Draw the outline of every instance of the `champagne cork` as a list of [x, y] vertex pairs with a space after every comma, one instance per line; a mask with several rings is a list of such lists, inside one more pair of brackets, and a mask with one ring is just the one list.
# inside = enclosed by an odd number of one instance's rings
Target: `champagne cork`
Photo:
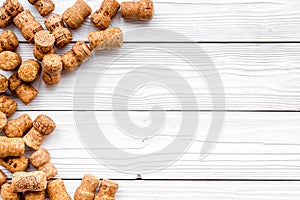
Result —
[[6, 91], [8, 87], [8, 80], [5, 75], [0, 74], [0, 93], [2, 93]]
[[42, 191], [46, 189], [47, 183], [46, 175], [44, 172], [38, 171], [34, 171], [36, 172], [17, 172], [13, 174], [12, 179], [12, 187], [14, 192], [18, 192], [37, 191]]
[[1, 186], [5, 183], [7, 178], [5, 174], [4, 174], [2, 170], [0, 170], [0, 186]]
[[21, 84], [16, 90], [15, 92], [18, 98], [26, 105], [27, 105], [38, 95], [38, 91], [33, 87], [29, 84]]
[[25, 146], [24, 142], [22, 138], [9, 138], [2, 136], [0, 136], [0, 158], [2, 158], [12, 156], [18, 157], [19, 156], [23, 156], [25, 151]]
[[45, 190], [37, 192], [25, 192], [24, 195], [24, 199], [27, 200], [45, 200]]
[[111, 18], [115, 16], [120, 7], [120, 4], [115, 0], [104, 0], [102, 4], [101, 5], [100, 9], [94, 12], [91, 17], [91, 21], [94, 25], [100, 29], [104, 29], [103, 30], [108, 28], [111, 22]]
[[82, 41], [78, 41], [73, 45], [72, 50], [66, 53], [62, 56], [63, 66], [65, 70], [69, 71], [73, 71], [82, 63], [87, 61], [90, 57], [92, 53], [89, 47]]
[[18, 193], [14, 192], [12, 187], [11, 184], [12, 183], [4, 183], [1, 187], [1, 196], [2, 200], [20, 200], [21, 198], [21, 197], [20, 193]]
[[22, 84], [23, 84], [23, 81], [19, 78], [18, 73], [14, 73], [14, 74], [10, 76], [8, 80], [9, 84], [9, 89], [11, 92], [15, 92], [18, 87]]
[[33, 166], [37, 168], [38, 168], [39, 171], [42, 171], [46, 173], [47, 179], [48, 180], [56, 176], [57, 174], [57, 170], [55, 166], [50, 162], [50, 155], [47, 149], [40, 149], [34, 153], [30, 156], [30, 161]]
[[87, 174], [83, 177], [80, 187], [77, 188], [75, 193], [74, 196], [74, 200], [83, 200], [81, 199], [88, 200], [93, 200], [95, 196], [95, 194], [94, 194], [97, 188], [99, 183], [99, 179], [93, 175]]
[[4, 51], [0, 53], [0, 69], [6, 71], [12, 71], [16, 69], [20, 66], [22, 62], [22, 58], [21, 57], [18, 53], [10, 51]]
[[77, 0], [73, 6], [69, 8], [63, 13], [62, 18], [63, 20], [70, 28], [75, 29], [79, 27], [91, 13], [92, 11], [92, 10], [88, 4], [83, 0]]
[[34, 54], [37, 59], [41, 61], [42, 60], [40, 56], [41, 55], [45, 55], [41, 57], [43, 58], [46, 54], [53, 53], [54, 51], [54, 44], [55, 40], [54, 35], [49, 32], [51, 31], [42, 30], [44, 31], [40, 31], [35, 35], [34, 39], [35, 43]]
[[63, 21], [60, 15], [59, 14], [55, 14], [57, 15], [52, 16], [47, 19], [46, 19], [44, 23], [47, 29], [54, 35], [55, 41], [55, 46], [61, 48], [65, 46], [71, 42], [72, 40], [72, 35], [69, 29], [65, 28]]
[[50, 54], [54, 54], [55, 49], [54, 48], [50, 51], [46, 53], [44, 53], [40, 51], [39, 52], [36, 48], [36, 46], [34, 46], [33, 53], [35, 57], [38, 61], [42, 61], [45, 55]]
[[17, 0], [6, 0], [3, 4], [3, 6], [9, 13], [12, 18], [16, 17], [17, 15], [23, 11], [24, 11], [23, 7], [19, 1]]
[[141, 0], [138, 2], [123, 2], [121, 5], [121, 14], [123, 18], [128, 19], [150, 20], [153, 18], [154, 12], [154, 6], [152, 1], [150, 0]]
[[24, 156], [20, 156], [22, 157], [9, 157], [1, 158], [0, 161], [0, 165], [4, 167], [9, 171], [13, 173], [17, 172], [26, 171], [28, 167], [29, 163], [29, 159]]
[[26, 61], [19, 67], [18, 72], [18, 76], [22, 81], [27, 82], [31, 82], [35, 81], [38, 77], [41, 70], [40, 64], [36, 61], [32, 59], [30, 59]]
[[29, 2], [30, 3], [35, 6], [38, 11], [39, 12], [41, 16], [46, 16], [50, 14], [54, 11], [55, 7], [55, 5], [52, 0], [28, 0]]
[[122, 47], [123, 43], [123, 37], [122, 30], [119, 28], [110, 28], [103, 31], [94, 31], [89, 33], [88, 36], [89, 44], [91, 49], [94, 50], [114, 49]]
[[28, 114], [24, 114], [22, 115], [16, 119], [9, 120], [3, 130], [4, 134], [8, 137], [11, 138], [22, 137], [25, 132], [30, 129], [33, 125], [33, 123], [29, 115]]
[[115, 195], [118, 189], [118, 183], [115, 182], [107, 179], [103, 179], [105, 180], [101, 181], [100, 186], [99, 192], [97, 194], [94, 200], [113, 200], [115, 199]]
[[7, 116], [5, 117], [9, 117], [12, 116], [15, 112], [17, 108], [17, 104], [14, 100], [9, 97], [5, 95], [0, 95], [0, 111], [4, 113]]
[[61, 76], [61, 72], [63, 68], [62, 58], [58, 55], [54, 54], [49, 54], [45, 56], [42, 63], [43, 73], [43, 78], [44, 82], [48, 85], [54, 85], [59, 83], [60, 81]]
[[[19, 45], [19, 42], [17, 37], [14, 32], [10, 30], [6, 30], [0, 34], [0, 52], [5, 51], [15, 51]], [[1, 17], [1, 13], [0, 15]]]
[[14, 23], [21, 31], [23, 36], [28, 42], [33, 43], [35, 34], [42, 30], [43, 30], [43, 28], [39, 22], [37, 22], [29, 10], [24, 10], [24, 11], [17, 15], [14, 19]]
[[0, 130], [1, 130], [5, 127], [7, 123], [7, 119], [6, 115], [2, 112], [0, 110]]
[[50, 200], [71, 200], [71, 198], [69, 194], [67, 193], [66, 188], [63, 181], [61, 179], [57, 179], [48, 183], [47, 187], [47, 191], [50, 197]]
[[9, 13], [4, 7], [0, 7], [0, 28], [2, 29], [9, 25], [12, 20], [12, 18]]

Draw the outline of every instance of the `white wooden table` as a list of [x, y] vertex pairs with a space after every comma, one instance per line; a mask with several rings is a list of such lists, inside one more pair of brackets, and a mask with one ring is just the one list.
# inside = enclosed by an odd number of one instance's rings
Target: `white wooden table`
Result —
[[[300, 31], [300, 0], [267, 0], [261, 1], [247, 0], [155, 0], [155, 17], [151, 22], [125, 21], [118, 15], [114, 18], [112, 26], [119, 26], [124, 32], [124, 48], [112, 51], [95, 52], [92, 58], [73, 73], [64, 72], [61, 83], [54, 87], [47, 87], [40, 79], [33, 84], [41, 92], [30, 105], [25, 106], [18, 100], [18, 110], [12, 118], [27, 113], [34, 117], [42, 113], [51, 116], [57, 123], [57, 131], [46, 139], [42, 146], [48, 148], [52, 156], [52, 161], [58, 169], [59, 173], [57, 177], [64, 179], [69, 193], [73, 195], [84, 173], [90, 173], [102, 178], [110, 178], [118, 181], [120, 185], [117, 200], [170, 199], [174, 200], [199, 199], [273, 199], [291, 200], [300, 198], [300, 112]], [[152, 152], [167, 145], [175, 138], [182, 113], [197, 114], [201, 123], [198, 133], [192, 144], [180, 159], [176, 160], [169, 166], [151, 173], [125, 173], [121, 170], [114, 170], [99, 162], [85, 149], [78, 133], [74, 117], [74, 111], [81, 112], [94, 111], [100, 126], [116, 147], [134, 153]], [[112, 104], [112, 94], [119, 79], [138, 66], [148, 63], [153, 62], [153, 72], [142, 72], [136, 76], [136, 81], [154, 74], [162, 79], [173, 80], [173, 76], [165, 72], [164, 65], [168, 64], [178, 71], [192, 87], [194, 94], [184, 91], [180, 95], [187, 99], [196, 97], [198, 109], [193, 111], [194, 105], [184, 105], [184, 110], [172, 93], [159, 85], [149, 85], [143, 86], [134, 92], [127, 109], [120, 112], [128, 112], [133, 122], [142, 127], [151, 124], [150, 110], [152, 106], [160, 106], [156, 113], [165, 111], [168, 122], [159, 135], [144, 139], [129, 137], [119, 130], [112, 115], [115, 108]], [[192, 53], [195, 44], [205, 52], [214, 64], [223, 83], [226, 100], [226, 118], [219, 140], [209, 155], [204, 160], [199, 160], [199, 153], [204, 142], [208, 142], [203, 135], [210, 122], [211, 114], [215, 111], [211, 101], [210, 94], [202, 80], [196, 75], [198, 71], [190, 67], [188, 63], [171, 54], [161, 52], [169, 48], [184, 48], [190, 51], [192, 56], [199, 60], [199, 55]], [[107, 71], [103, 72], [103, 81], [96, 87], [93, 106], [85, 105], [85, 101], [88, 96], [83, 91], [80, 105], [74, 105], [73, 101], [75, 84], [82, 91], [90, 87], [89, 82], [76, 84], [81, 73], [96, 73], [106, 67], [106, 62], [113, 61]], [[17, 51], [25, 60], [33, 57], [33, 45], [26, 43], [20, 32], [13, 24], [5, 28], [15, 31], [21, 43]], [[74, 41], [83, 40], [87, 41], [87, 32], [97, 29], [87, 20], [80, 28], [72, 32]], [[62, 14], [65, 9], [74, 3], [74, 0], [55, 1], [56, 7], [55, 13]], [[124, 94], [128, 93], [127, 87], [120, 87], [115, 97], [120, 104], [125, 104]], [[186, 37], [164, 37], [159, 30], [170, 30]], [[40, 22], [45, 21], [28, 2], [23, 0], [24, 7], [30, 9]], [[95, 10], [99, 8], [101, 1], [87, 0], [88, 4]], [[71, 44], [56, 53], [62, 54], [71, 48]], [[160, 167], [160, 163], [148, 163], [154, 168]], [[174, 83], [177, 87], [181, 87], [180, 83]], [[217, 75], [211, 70], [211, 76]], [[134, 52], [127, 57], [129, 51]]]

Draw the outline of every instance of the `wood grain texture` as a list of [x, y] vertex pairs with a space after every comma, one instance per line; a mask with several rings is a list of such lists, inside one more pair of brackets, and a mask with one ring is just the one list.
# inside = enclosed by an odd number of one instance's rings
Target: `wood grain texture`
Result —
[[[196, 41], [212, 41], [216, 42], [229, 41], [300, 41], [299, 30], [300, 27], [299, 12], [300, 1], [296, 0], [267, 0], [263, 1], [247, 0], [189, 0], [183, 2], [179, 0], [154, 0], [155, 6], [155, 16], [152, 22], [145, 22], [130, 20], [124, 21], [119, 14], [115, 17], [111, 25], [112, 27], [119, 26], [125, 31], [125, 41], [130, 42], [161, 42]], [[73, 32], [74, 37], [74, 41], [81, 40], [87, 40], [87, 33], [93, 30], [97, 30], [88, 19], [80, 28]], [[56, 7], [55, 13], [62, 14], [66, 8], [70, 7], [76, 0], [63, 0], [65, 1], [54, 0]], [[37, 12], [33, 6], [29, 4], [26, 0], [21, 0], [22, 3], [26, 9], [30, 9], [39, 22], [44, 22], [45, 18], [42, 18]], [[100, 1], [87, 0], [87, 3], [92, 7], [94, 11], [100, 7]], [[177, 35], [171, 37], [164, 34], [164, 30], [168, 30], [173, 31], [188, 38]], [[19, 31], [16, 31], [20, 40], [24, 40]], [[12, 24], [8, 29], [17, 30]], [[0, 5], [4, 1], [1, 0]]]
[[[120, 121], [115, 120], [112, 112], [95, 112], [96, 122], [87, 117], [87, 121], [76, 121], [74, 117], [76, 113], [63, 111], [50, 111], [38, 112], [28, 111], [29, 115], [33, 118], [42, 113], [48, 115], [57, 122], [56, 132], [46, 138], [42, 146], [49, 149], [53, 162], [58, 169], [59, 173], [57, 177], [68, 179], [79, 179], [86, 173], [91, 173], [99, 177], [105, 177], [117, 179], [136, 179], [139, 173], [143, 179], [258, 179], [300, 179], [300, 162], [298, 158], [300, 153], [299, 133], [300, 129], [300, 113], [280, 113], [258, 112], [249, 113], [239, 112], [227, 112], [225, 121], [220, 138], [211, 152], [204, 159], [200, 159], [200, 151], [204, 142], [214, 142], [205, 140], [212, 117], [211, 112], [199, 112], [199, 125], [196, 136], [191, 145], [182, 156], [170, 161], [170, 166], [161, 166], [160, 162], [143, 163], [139, 166], [131, 169], [130, 173], [124, 173], [122, 166], [123, 162], [121, 159], [119, 169], [115, 169], [103, 163], [103, 159], [110, 158], [111, 154], [102, 154], [98, 156], [91, 156], [82, 142], [81, 136], [91, 134], [91, 139], [101, 132], [92, 132], [92, 125], [98, 124], [104, 135], [115, 147], [109, 149], [112, 154], [115, 148], [134, 154], [145, 155], [161, 150], [174, 141], [181, 126], [182, 112], [166, 112], [166, 119], [159, 117], [155, 120], [165, 121], [164, 126], [151, 137], [130, 136], [120, 129], [119, 125], [129, 125], [133, 123], [140, 127], [148, 127], [154, 119], [150, 116], [149, 112], [129, 112], [131, 121], [125, 119]], [[153, 173], [143, 173], [143, 166], [152, 167]], [[78, 125], [87, 125], [86, 131], [78, 132]], [[102, 141], [97, 141], [100, 150], [105, 150]], [[19, 116], [25, 112], [18, 112], [12, 118]], [[188, 137], [180, 137], [179, 140], [186, 141]], [[181, 152], [174, 152], [170, 154], [180, 155]], [[88, 112], [81, 112], [81, 114], [88, 116]], [[134, 166], [135, 158], [129, 166]], [[29, 150], [28, 155], [33, 152]]]

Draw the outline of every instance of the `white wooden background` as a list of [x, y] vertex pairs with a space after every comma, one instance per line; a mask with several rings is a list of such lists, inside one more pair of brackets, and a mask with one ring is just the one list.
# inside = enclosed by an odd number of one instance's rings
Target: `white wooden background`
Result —
[[[97, 162], [84, 148], [79, 138], [74, 121], [73, 93], [78, 72], [68, 73], [64, 72], [61, 83], [54, 87], [47, 87], [40, 79], [33, 84], [41, 93], [29, 106], [24, 106], [18, 101], [19, 109], [12, 119], [26, 112], [34, 117], [42, 113], [51, 116], [57, 123], [57, 131], [45, 140], [43, 146], [49, 149], [52, 156], [52, 160], [59, 172], [58, 177], [63, 178], [72, 196], [84, 173], [91, 173], [101, 178], [111, 178], [119, 181], [120, 187], [117, 199], [135, 199], [139, 200], [146, 199], [256, 199], [299, 199], [300, 175], [300, 113], [296, 111], [300, 110], [300, 0], [267, 0], [261, 1], [247, 0], [155, 0], [155, 18], [150, 22], [124, 21], [118, 14], [111, 25], [121, 27], [125, 33], [125, 43], [122, 49], [114, 51], [96, 52], [91, 60], [80, 67], [86, 72], [95, 72], [102, 67], [103, 59], [114, 59], [128, 50], [134, 50], [146, 47], [151, 49], [147, 54], [136, 52], [134, 59], [121, 59], [105, 74], [106, 79], [95, 92], [95, 112], [99, 122], [119, 148], [139, 151], [150, 147], [153, 151], [173, 139], [182, 112], [197, 112], [202, 123], [196, 139], [185, 155], [168, 167], [150, 174], [128, 174], [113, 170]], [[147, 59], [163, 63], [168, 63], [183, 74], [187, 74], [186, 80], [191, 83], [198, 103], [199, 110], [192, 110], [192, 105], [186, 105], [188, 109], [183, 110], [171, 94], [158, 87], [148, 87], [136, 94], [130, 104], [130, 116], [137, 125], [145, 126], [151, 121], [149, 113], [150, 106], [157, 105], [165, 108], [171, 126], [167, 126], [162, 135], [143, 141], [128, 138], [121, 134], [115, 134], [116, 126], [112, 117], [111, 92], [119, 78], [135, 66], [142, 64]], [[201, 132], [207, 130], [212, 111], [209, 93], [204, 85], [193, 76], [196, 72], [189, 68], [185, 62], [155, 50], [171, 47], [184, 48], [192, 48], [191, 40], [195, 42], [206, 52], [216, 66], [224, 85], [226, 100], [226, 118], [221, 137], [211, 154], [201, 162], [198, 155], [205, 138]], [[19, 31], [13, 24], [6, 28], [15, 31], [21, 43], [17, 51], [21, 54], [24, 60], [32, 58], [32, 45], [25, 42]], [[87, 32], [97, 29], [87, 20], [78, 30], [72, 31], [74, 40], [87, 40]], [[161, 33], [150, 31], [158, 28], [168, 29], [184, 35], [190, 39], [174, 38], [156, 37]], [[54, 0], [56, 7], [55, 13], [63, 13], [75, 0]], [[23, 0], [22, 4], [31, 10], [40, 22], [45, 21], [28, 2]], [[99, 8], [101, 1], [87, 0], [88, 4], [95, 10]], [[152, 72], [159, 73], [162, 78], [173, 79], [159, 67]], [[126, 35], [126, 33], [145, 28], [144, 35]], [[71, 44], [63, 50], [56, 51], [61, 54], [71, 48]], [[191, 98], [191, 94], [182, 92], [184, 98]], [[118, 99], [122, 102], [122, 94], [117, 94]], [[122, 92], [126, 92], [126, 88], [122, 88]], [[160, 163], [150, 163], [155, 166]]]

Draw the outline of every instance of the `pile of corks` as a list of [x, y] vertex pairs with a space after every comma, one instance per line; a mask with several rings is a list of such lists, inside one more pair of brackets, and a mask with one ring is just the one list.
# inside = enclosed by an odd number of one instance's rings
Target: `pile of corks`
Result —
[[[50, 155], [47, 149], [40, 148], [45, 136], [54, 132], [56, 125], [52, 119], [45, 115], [40, 115], [33, 121], [29, 115], [24, 114], [17, 118], [8, 120], [17, 110], [17, 103], [7, 94], [7, 90], [14, 94], [27, 106], [38, 94], [38, 90], [31, 85], [42, 74], [43, 81], [48, 85], [55, 85], [60, 82], [62, 70], [73, 71], [90, 58], [93, 51], [120, 48], [123, 43], [123, 33], [119, 27], [109, 28], [112, 19], [120, 9], [121, 16], [126, 19], [151, 20], [154, 14], [153, 2], [149, 0], [141, 0], [137, 2], [124, 2], [120, 5], [116, 0], [103, 0], [99, 9], [92, 14], [92, 8], [83, 0], [76, 0], [75, 4], [66, 10], [62, 15], [56, 14], [51, 16], [44, 21], [46, 29], [36, 20], [29, 10], [24, 10], [19, 0], [6, 0], [0, 8], [0, 28], [4, 28], [12, 22], [19, 28], [23, 36], [28, 42], [33, 44], [33, 54], [35, 58], [23, 61], [20, 55], [15, 51], [19, 45], [18, 39], [13, 31], [7, 30], [0, 34], [0, 69], [13, 72], [10, 78], [0, 74], [0, 128], [5, 136], [0, 136], [0, 164], [13, 174], [11, 183], [6, 182], [7, 176], [0, 170], [1, 199], [6, 200], [19, 200], [23, 196], [25, 200], [41, 200], [45, 198], [47, 192], [51, 200], [67, 200], [72, 199], [66, 190], [63, 180], [54, 178], [58, 172], [56, 168], [50, 160]], [[114, 200], [119, 185], [115, 182], [107, 179], [101, 181], [93, 175], [85, 174], [81, 184], [77, 189], [74, 196], [74, 200]], [[60, 56], [55, 53], [55, 48], [62, 48], [72, 42], [72, 32], [67, 28], [76, 29], [91, 15], [91, 23], [101, 30], [88, 33], [88, 45], [83, 41], [78, 41], [73, 45], [71, 50]], [[34, 5], [42, 17], [49, 15], [55, 10], [55, 4], [50, 0], [28, 0], [30, 4]], [[29, 158], [25, 157], [25, 146], [35, 150]], [[35, 167], [38, 171], [27, 172], [29, 164]], [[99, 192], [95, 193], [99, 185]]]

